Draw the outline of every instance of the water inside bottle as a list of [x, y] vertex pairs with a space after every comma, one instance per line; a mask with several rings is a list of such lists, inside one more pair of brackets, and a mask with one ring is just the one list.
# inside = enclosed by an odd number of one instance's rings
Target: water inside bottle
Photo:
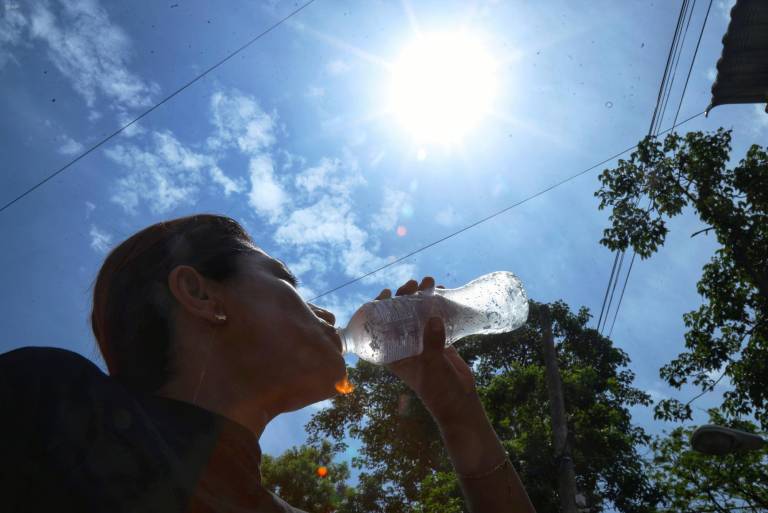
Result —
[[528, 301], [519, 279], [510, 272], [497, 272], [483, 276], [458, 289], [436, 289], [390, 299], [372, 301], [362, 306], [353, 316], [343, 334], [347, 348], [365, 360], [379, 364], [385, 364], [419, 354], [423, 351], [423, 336], [425, 324], [430, 317], [439, 317], [443, 319], [446, 330], [446, 346], [470, 334], [502, 333], [514, 330], [526, 321], [528, 313]]

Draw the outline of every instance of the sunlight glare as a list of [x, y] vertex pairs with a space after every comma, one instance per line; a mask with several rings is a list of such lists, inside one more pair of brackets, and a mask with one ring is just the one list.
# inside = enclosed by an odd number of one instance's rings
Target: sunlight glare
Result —
[[456, 143], [490, 111], [496, 92], [496, 64], [479, 39], [461, 31], [456, 33], [423, 35], [405, 49], [392, 68], [391, 109], [402, 125], [420, 141], [428, 142]]

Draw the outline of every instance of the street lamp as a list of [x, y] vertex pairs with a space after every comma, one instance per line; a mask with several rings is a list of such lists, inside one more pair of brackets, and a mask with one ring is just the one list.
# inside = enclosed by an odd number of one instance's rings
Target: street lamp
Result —
[[732, 453], [759, 450], [767, 443], [761, 436], [743, 431], [716, 425], [703, 425], [696, 429], [691, 436], [691, 444], [694, 450], [707, 454], [714, 455], [723, 455]]

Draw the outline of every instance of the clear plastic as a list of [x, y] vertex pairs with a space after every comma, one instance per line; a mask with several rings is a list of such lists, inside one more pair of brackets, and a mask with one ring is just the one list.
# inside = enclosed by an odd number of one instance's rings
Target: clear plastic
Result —
[[499, 271], [484, 275], [459, 288], [453, 289], [432, 289], [389, 299], [372, 301], [363, 305], [356, 311], [345, 328], [339, 330], [345, 352], [350, 352], [365, 360], [377, 364], [385, 364], [420, 354], [423, 349], [423, 335], [425, 324], [432, 317], [442, 317], [446, 330], [446, 344], [449, 345], [462, 338], [474, 334], [491, 334], [509, 332], [524, 324], [528, 315], [528, 299], [520, 280], [511, 272]]

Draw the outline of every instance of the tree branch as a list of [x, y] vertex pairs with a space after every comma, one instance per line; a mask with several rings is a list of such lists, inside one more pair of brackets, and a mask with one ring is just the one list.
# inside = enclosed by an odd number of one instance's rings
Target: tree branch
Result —
[[706, 489], [705, 492], [709, 497], [711, 501], [715, 506], [720, 513], [728, 513], [728, 510], [727, 510], [719, 504], [714, 496], [711, 491], [712, 490]]
[[691, 238], [692, 238], [699, 234], [708, 232], [709, 231], [715, 228], [715, 227], [710, 226], [710, 227], [703, 229], [693, 233], [691, 236]]

